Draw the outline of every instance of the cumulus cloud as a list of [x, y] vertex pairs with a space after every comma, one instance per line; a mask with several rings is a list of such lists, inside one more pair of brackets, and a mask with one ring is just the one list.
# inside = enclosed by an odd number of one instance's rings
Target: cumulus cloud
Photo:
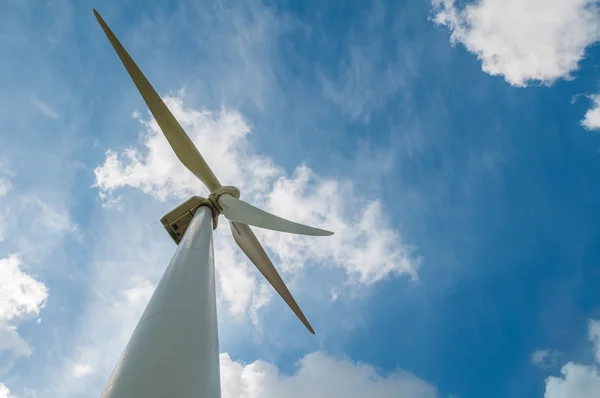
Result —
[[320, 352], [316, 352], [307, 355], [299, 361], [296, 371], [291, 375], [282, 374], [275, 365], [260, 360], [246, 365], [240, 362], [233, 361], [227, 353], [220, 354], [221, 372], [221, 389], [223, 398], [245, 398], [305, 397], [324, 398], [335, 397], [422, 398], [434, 398], [438, 396], [436, 388], [408, 372], [400, 370], [388, 375], [380, 375], [372, 365], [356, 363], [349, 359], [337, 359]]
[[32, 351], [27, 342], [18, 334], [17, 327], [19, 323], [28, 318], [38, 316], [45, 304], [48, 296], [48, 289], [43, 283], [36, 280], [30, 275], [23, 271], [20, 258], [14, 254], [8, 257], [0, 259], [0, 352], [7, 351], [10, 355], [10, 362], [2, 367], [10, 368], [15, 359], [31, 355]]
[[10, 390], [2, 383], [0, 383], [0, 398], [11, 398], [12, 396]]
[[524, 87], [531, 81], [549, 84], [558, 79], [570, 79], [585, 54], [585, 49], [600, 39], [600, 17], [597, 0], [477, 0], [461, 8], [456, 6], [454, 0], [433, 0], [435, 22], [451, 29], [451, 43], [461, 43], [481, 60], [484, 71], [492, 75], [502, 75], [510, 85]]
[[594, 344], [595, 356], [596, 364], [586, 365], [570, 362], [563, 366], [561, 370], [561, 377], [550, 376], [546, 380], [545, 398], [594, 398], [600, 396], [600, 370], [598, 364], [600, 361], [600, 351], [599, 347], [600, 337], [600, 322], [592, 320], [589, 324], [589, 338]]
[[570, 362], [562, 368], [560, 377], [549, 377], [546, 381], [546, 385], [545, 398], [595, 398], [600, 396], [600, 374], [597, 366], [586, 366]]
[[584, 116], [584, 118], [581, 122], [582, 126], [589, 130], [596, 130], [600, 129], [600, 95], [594, 95], [589, 98], [593, 101], [592, 107], [588, 110]]
[[[337, 267], [346, 271], [349, 283], [370, 284], [392, 275], [405, 274], [416, 279], [420, 259], [413, 254], [413, 248], [403, 242], [401, 235], [387, 224], [383, 205], [377, 200], [366, 200], [356, 195], [351, 181], [320, 177], [306, 165], [300, 165], [290, 176], [269, 158], [255, 153], [251, 150], [248, 138], [252, 128], [238, 112], [224, 109], [217, 112], [193, 110], [185, 107], [181, 97], [168, 97], [165, 101], [223, 183], [238, 186], [241, 190], [243, 198], [256, 205], [293, 220], [330, 229], [337, 233], [331, 238], [321, 239], [275, 233], [258, 229], [257, 234], [274, 255], [283, 272], [295, 273], [311, 262], [324, 266]], [[183, 199], [194, 194], [207, 195], [205, 187], [180, 164], [154, 120], [142, 120], [139, 114], [135, 114], [142, 125], [142, 148], [129, 148], [121, 152], [107, 151], [104, 163], [95, 169], [96, 185], [103, 200], [115, 200], [125, 187], [135, 188], [162, 201], [172, 198]], [[248, 309], [254, 310], [267, 303], [270, 295], [256, 279], [250, 265], [228, 237], [215, 239], [217, 271], [221, 294], [230, 304], [232, 313], [241, 313]], [[216, 234], [223, 233], [221, 227]]]

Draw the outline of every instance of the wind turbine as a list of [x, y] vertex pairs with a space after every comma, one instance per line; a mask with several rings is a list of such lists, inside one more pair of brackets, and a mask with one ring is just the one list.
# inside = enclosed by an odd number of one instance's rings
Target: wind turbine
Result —
[[135, 329], [110, 378], [102, 397], [107, 398], [195, 397], [210, 398], [220, 397], [220, 381], [212, 235], [221, 214], [227, 218], [235, 242], [273, 287], [313, 335], [314, 331], [250, 227], [253, 226], [288, 233], [318, 236], [332, 235], [332, 232], [296, 223], [271, 214], [240, 200], [240, 192], [236, 187], [222, 185], [188, 136], [95, 8], [94, 14], [176, 155], [185, 167], [204, 183], [211, 193], [208, 198], [192, 197], [164, 216], [161, 222], [178, 247]]

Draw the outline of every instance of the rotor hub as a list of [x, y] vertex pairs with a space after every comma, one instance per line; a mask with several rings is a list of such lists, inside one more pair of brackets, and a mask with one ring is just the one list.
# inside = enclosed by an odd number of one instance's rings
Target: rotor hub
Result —
[[219, 214], [222, 213], [223, 209], [219, 202], [218, 198], [224, 194], [228, 194], [238, 199], [240, 198], [240, 191], [237, 187], [231, 186], [221, 186], [211, 192], [208, 198], [212, 204]]
[[232, 196], [238, 199], [240, 198], [240, 191], [237, 187], [231, 186], [221, 186], [210, 193], [209, 197], [202, 202], [201, 206], [206, 206], [210, 208], [213, 214], [213, 229], [216, 229], [218, 225], [218, 216], [222, 213], [223, 209], [219, 201], [220, 196], [227, 194]]

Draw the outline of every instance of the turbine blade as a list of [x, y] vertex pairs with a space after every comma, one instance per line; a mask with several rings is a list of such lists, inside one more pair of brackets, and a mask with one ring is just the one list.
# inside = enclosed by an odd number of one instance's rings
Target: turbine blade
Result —
[[316, 334], [293, 297], [262, 246], [249, 226], [245, 224], [234, 222], [230, 222], [231, 231], [235, 241], [240, 248], [247, 256], [288, 305], [296, 315], [311, 333]]
[[222, 214], [229, 220], [266, 229], [296, 234], [316, 236], [328, 236], [333, 234], [333, 232], [328, 231], [308, 226], [287, 220], [255, 207], [247, 203], [228, 194], [224, 194], [219, 197], [219, 203], [223, 209]]
[[96, 10], [94, 9], [94, 13], [99, 23], [130, 76], [157, 122], [176, 155], [186, 168], [192, 172], [196, 177], [200, 179], [211, 192], [222, 185], [220, 183], [199, 152], [193, 143], [139, 68], [132, 59], [114, 34]]

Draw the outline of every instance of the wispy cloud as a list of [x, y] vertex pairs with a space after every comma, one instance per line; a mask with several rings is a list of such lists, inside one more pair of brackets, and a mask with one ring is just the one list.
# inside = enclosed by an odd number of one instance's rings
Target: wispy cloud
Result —
[[542, 368], [550, 368], [556, 365], [559, 358], [563, 355], [560, 352], [552, 350], [539, 350], [532, 353], [531, 360], [533, 364]]
[[386, 16], [391, 12], [381, 1], [373, 1], [365, 20], [356, 26], [352, 26], [344, 40], [344, 53], [339, 63], [332, 73], [321, 75], [322, 85], [322, 91], [324, 98], [337, 105], [353, 119], [369, 122], [373, 113], [382, 109], [388, 101], [396, 98], [398, 93], [407, 91], [408, 81], [419, 73], [414, 53], [420, 48], [415, 43], [408, 39], [396, 41], [392, 46], [389, 41], [390, 30], [394, 33], [402, 23], [401, 12], [392, 19], [396, 21], [392, 27], [387, 23]]
[[510, 85], [523, 87], [536, 82], [550, 84], [559, 79], [570, 79], [584, 56], [586, 48], [600, 39], [600, 14], [596, 0], [478, 0], [459, 8], [453, 0], [433, 0], [435, 22], [451, 29], [451, 43], [461, 43], [481, 60], [483, 70], [492, 75], [502, 75]]
[[0, 217], [4, 222], [6, 240], [10, 239], [11, 246], [15, 247], [21, 257], [28, 263], [40, 264], [61, 244], [64, 238], [68, 237], [76, 242], [81, 239], [79, 228], [63, 205], [57, 205], [44, 201], [34, 194], [16, 192], [0, 203]]
[[4, 196], [7, 194], [11, 187], [11, 184], [9, 180], [5, 179], [0, 179], [0, 197]]
[[60, 117], [58, 113], [52, 108], [50, 106], [39, 99], [35, 97], [32, 100], [32, 102], [33, 106], [42, 114], [47, 117], [54, 119], [59, 119]]

